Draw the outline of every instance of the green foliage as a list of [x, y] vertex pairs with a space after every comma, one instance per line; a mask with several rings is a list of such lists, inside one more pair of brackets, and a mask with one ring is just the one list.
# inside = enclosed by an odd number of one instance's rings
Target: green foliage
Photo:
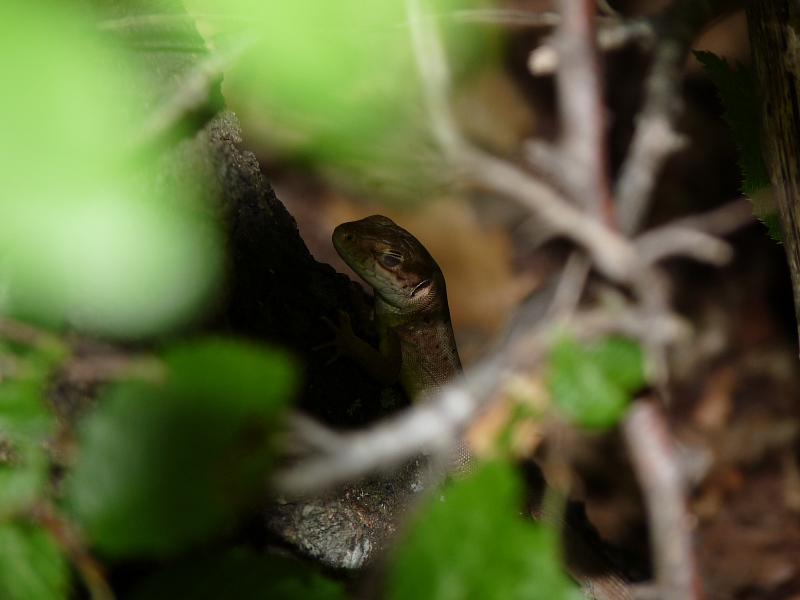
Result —
[[0, 598], [7, 600], [63, 600], [67, 597], [68, 571], [65, 562], [52, 538], [45, 531], [32, 526], [21, 524], [0, 524]]
[[590, 346], [582, 346], [570, 338], [564, 338], [552, 349], [549, 360], [548, 386], [555, 402], [574, 422], [589, 428], [604, 428], [614, 425], [625, 411], [633, 393], [644, 384], [643, 360], [640, 348], [633, 342], [620, 338], [609, 338]]
[[28, 377], [4, 381], [0, 385], [0, 435], [12, 441], [19, 438], [26, 439], [41, 439], [50, 432], [54, 424], [54, 417], [45, 404], [43, 373], [38, 373]]
[[219, 269], [218, 244], [214, 227], [190, 210], [192, 198], [161, 198], [145, 183], [143, 174], [153, 172], [155, 157], [142, 154], [132, 159], [144, 116], [144, 103], [137, 104], [133, 92], [145, 79], [99, 32], [94, 22], [81, 13], [77, 2], [6, 0], [0, 3], [0, 69], [3, 73], [3, 93], [0, 97], [0, 263], [0, 310], [54, 325], [70, 323], [86, 329], [119, 336], [140, 336], [155, 333], [187, 319], [208, 293]]
[[780, 227], [776, 208], [769, 194], [758, 193], [771, 185], [763, 156], [761, 146], [760, 124], [761, 120], [757, 81], [752, 68], [737, 62], [733, 67], [723, 58], [706, 51], [695, 51], [694, 55], [716, 87], [725, 109], [724, 117], [730, 129], [738, 150], [739, 164], [742, 174], [742, 190], [753, 202], [755, 215], [767, 226], [770, 236], [774, 239], [780, 241]]
[[55, 419], [44, 398], [44, 366], [36, 363], [34, 356], [14, 353], [9, 349], [0, 349], [0, 359], [12, 361], [26, 372], [15, 378], [0, 382], [0, 452], [5, 460], [0, 460], [0, 522], [26, 511], [42, 493], [46, 485], [49, 469], [49, 460], [44, 446], [47, 438], [54, 430]]
[[233, 600], [260, 600], [271, 598], [278, 600], [343, 600], [345, 596], [341, 586], [317, 574], [306, 566], [288, 559], [274, 556], [260, 556], [244, 550], [233, 550], [222, 555], [185, 560], [178, 565], [170, 567], [146, 580], [131, 595], [131, 600], [172, 600], [176, 598], [190, 598], [194, 600], [217, 600], [223, 598]]
[[394, 600], [417, 600], [421, 598], [432, 600], [548, 600], [577, 599], [582, 597], [563, 574], [558, 561], [559, 549], [554, 530], [518, 516], [522, 503], [520, 481], [508, 464], [496, 463], [485, 465], [465, 479], [452, 484], [441, 497], [433, 498], [417, 517], [410, 532], [395, 553], [388, 576], [388, 597]]
[[[8, 461], [0, 463], [0, 522], [21, 514], [30, 508], [44, 492], [49, 472], [49, 460], [40, 442], [34, 439], [10, 445], [6, 452], [11, 455]], [[0, 546], [0, 554], [4, 550]]]
[[[359, 176], [371, 179], [370, 194], [401, 183], [410, 188], [431, 183], [423, 180], [439, 176], [435, 153], [430, 150], [429, 122], [422, 105], [421, 90], [413, 56], [405, 0], [382, 0], [374, 3], [361, 0], [266, 2], [259, 0], [189, 0], [188, 7], [199, 14], [223, 14], [233, 18], [229, 22], [250, 24], [250, 30], [230, 36], [237, 43], [244, 36], [255, 41], [241, 60], [225, 73], [226, 94], [238, 111], [246, 114], [256, 106], [261, 124], [266, 118], [264, 141], [287, 152], [345, 172], [350, 181]], [[448, 44], [448, 58], [457, 74], [468, 73], [480, 59], [491, 57], [489, 29], [460, 24], [448, 16], [456, 9], [476, 4], [470, 0], [432, 0], [420, 4], [431, 6]]]
[[114, 386], [101, 398], [97, 410], [87, 418], [80, 433], [80, 455], [68, 484], [68, 503], [94, 544], [102, 550], [117, 555], [163, 554], [177, 551], [194, 542], [205, 540], [232, 524], [239, 510], [264, 493], [266, 473], [272, 462], [271, 436], [294, 385], [293, 371], [283, 355], [232, 342], [212, 341], [172, 349], [164, 356], [170, 373], [162, 385], [131, 381]]

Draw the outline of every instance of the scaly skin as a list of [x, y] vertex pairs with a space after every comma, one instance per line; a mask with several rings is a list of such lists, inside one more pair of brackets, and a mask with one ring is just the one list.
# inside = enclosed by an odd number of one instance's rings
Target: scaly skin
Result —
[[342, 350], [365, 366], [378, 379], [387, 383], [398, 380], [411, 400], [417, 400], [428, 393], [434, 392], [462, 370], [451, 324], [444, 278], [438, 265], [425, 248], [416, 238], [386, 217], [375, 215], [362, 220], [338, 225], [333, 234], [333, 244], [345, 262], [374, 289], [376, 325], [381, 346], [377, 351], [345, 330], [337, 342]]
[[[334, 345], [365, 367], [376, 379], [387, 384], [399, 381], [410, 399], [417, 401], [436, 391], [462, 370], [452, 329], [443, 274], [432, 256], [415, 237], [386, 217], [375, 215], [358, 221], [340, 224], [333, 233], [333, 244], [343, 260], [374, 290], [376, 324], [379, 336], [378, 350], [354, 335], [346, 318], [338, 330]], [[580, 532], [565, 522], [567, 535], [575, 555], [570, 557], [568, 570], [581, 584], [585, 595], [600, 600], [630, 600], [632, 595], [625, 579], [599, 552], [595, 551]], [[464, 468], [470, 461], [469, 452], [462, 445], [456, 462], [457, 468]]]

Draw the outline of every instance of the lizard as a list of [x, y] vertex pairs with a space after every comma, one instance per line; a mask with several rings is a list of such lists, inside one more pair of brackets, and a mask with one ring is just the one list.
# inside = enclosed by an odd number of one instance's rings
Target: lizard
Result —
[[[422, 243], [410, 233], [385, 216], [373, 215], [360, 220], [337, 225], [332, 236], [333, 245], [346, 264], [373, 290], [375, 323], [379, 340], [378, 349], [354, 334], [347, 313], [341, 313], [339, 326], [332, 325], [336, 336], [332, 345], [364, 367], [371, 376], [383, 384], [399, 383], [412, 402], [420, 402], [460, 374], [462, 369], [451, 322], [444, 276], [440, 267]], [[592, 557], [594, 550], [580, 539], [571, 539], [569, 543], [580, 547], [584, 565], [568, 567], [570, 574], [580, 582], [585, 592], [598, 600], [624, 600], [633, 597], [626, 577], [601, 557]], [[463, 469], [472, 461], [469, 451], [462, 442], [454, 467]], [[569, 534], [575, 528], [566, 525]]]

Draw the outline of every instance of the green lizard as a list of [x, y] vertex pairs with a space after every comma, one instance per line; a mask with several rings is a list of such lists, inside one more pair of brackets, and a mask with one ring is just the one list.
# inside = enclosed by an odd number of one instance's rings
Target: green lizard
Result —
[[[338, 327], [333, 326], [337, 336], [332, 344], [366, 368], [375, 379], [388, 385], [398, 381], [412, 401], [418, 401], [441, 387], [461, 372], [461, 365], [451, 324], [444, 277], [440, 268], [425, 247], [411, 234], [386, 217], [375, 215], [363, 219], [338, 225], [333, 234], [333, 244], [341, 257], [374, 291], [376, 329], [379, 336], [379, 349], [375, 348], [355, 335], [344, 312]], [[624, 600], [633, 598], [624, 577], [585, 541], [569, 524], [565, 524], [577, 557], [571, 560], [568, 570], [581, 584], [586, 594], [599, 600]], [[469, 452], [462, 443], [454, 467], [463, 468], [471, 461]]]

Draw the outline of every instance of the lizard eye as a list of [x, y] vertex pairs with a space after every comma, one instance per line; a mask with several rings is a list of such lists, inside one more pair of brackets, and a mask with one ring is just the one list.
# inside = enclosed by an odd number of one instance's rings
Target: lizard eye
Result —
[[389, 268], [393, 268], [398, 266], [402, 261], [401, 256], [394, 254], [387, 254], [389, 253], [380, 255], [379, 259], [383, 266]]

